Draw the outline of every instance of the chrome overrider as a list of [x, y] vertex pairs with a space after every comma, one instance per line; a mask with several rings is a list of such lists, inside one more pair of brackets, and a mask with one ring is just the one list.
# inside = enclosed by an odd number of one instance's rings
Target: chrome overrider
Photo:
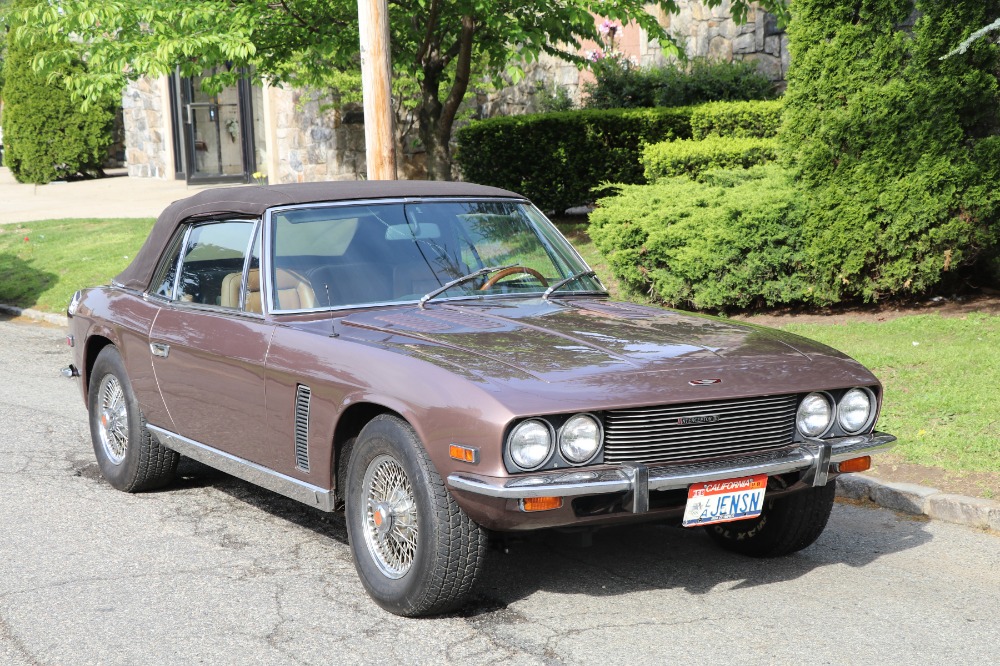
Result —
[[786, 452], [752, 456], [716, 463], [660, 467], [638, 463], [624, 463], [612, 469], [590, 470], [579, 468], [508, 478], [491, 477], [467, 472], [457, 472], [448, 476], [448, 485], [453, 489], [496, 498], [517, 499], [536, 497], [567, 497], [622, 492], [629, 493], [628, 509], [635, 513], [644, 513], [649, 508], [649, 492], [685, 488], [691, 484], [764, 474], [777, 475], [799, 471], [803, 473], [802, 479], [814, 486], [826, 485], [831, 470], [837, 472], [836, 463], [889, 449], [897, 438], [887, 433], [876, 433], [811, 441]]

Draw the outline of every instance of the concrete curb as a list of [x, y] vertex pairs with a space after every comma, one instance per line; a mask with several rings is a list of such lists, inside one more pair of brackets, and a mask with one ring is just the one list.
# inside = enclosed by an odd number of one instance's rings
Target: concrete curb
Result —
[[1000, 532], [1000, 502], [941, 492], [937, 489], [912, 484], [887, 482], [859, 474], [848, 474], [837, 477], [837, 496], [851, 499], [870, 501], [881, 507], [912, 515], [922, 515], [933, 519]]
[[67, 326], [67, 318], [65, 314], [61, 314], [46, 313], [32, 309], [24, 309], [8, 305], [0, 304], [0, 312], [18, 317], [22, 317], [36, 321], [40, 321], [60, 326]]
[[[884, 482], [871, 477], [857, 474], [845, 474], [837, 478], [837, 496], [855, 500], [870, 501], [881, 507], [912, 515], [923, 515], [935, 519], [1000, 532], [1000, 502], [952, 494], [943, 493], [937, 489], [911, 484]], [[0, 304], [0, 312], [61, 326], [67, 326], [66, 316]]]

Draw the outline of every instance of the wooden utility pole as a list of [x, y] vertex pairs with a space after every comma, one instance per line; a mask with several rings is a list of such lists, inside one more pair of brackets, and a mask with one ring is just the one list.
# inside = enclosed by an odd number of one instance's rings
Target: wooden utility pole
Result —
[[367, 176], [369, 180], [396, 180], [396, 156], [391, 97], [391, 69], [388, 0], [358, 0], [363, 94], [366, 148]]

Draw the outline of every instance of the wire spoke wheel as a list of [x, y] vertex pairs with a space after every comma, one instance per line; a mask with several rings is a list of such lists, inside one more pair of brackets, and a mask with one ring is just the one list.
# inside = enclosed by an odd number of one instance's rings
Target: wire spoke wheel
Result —
[[98, 430], [100, 442], [110, 462], [117, 465], [122, 463], [125, 458], [128, 449], [129, 439], [128, 433], [129, 429], [126, 397], [122, 386], [117, 377], [109, 373], [102, 378], [99, 389], [99, 401]]
[[392, 456], [380, 455], [371, 461], [366, 470], [362, 487], [365, 493], [365, 502], [359, 509], [364, 512], [363, 521], [363, 534], [366, 545], [380, 571], [390, 579], [399, 579], [407, 573], [414, 562], [417, 552], [419, 531], [417, 509], [411, 484], [404, 470]]

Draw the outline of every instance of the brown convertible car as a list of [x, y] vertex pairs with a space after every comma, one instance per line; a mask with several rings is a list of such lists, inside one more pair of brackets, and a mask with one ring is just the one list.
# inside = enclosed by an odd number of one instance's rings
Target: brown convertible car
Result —
[[636, 520], [654, 520], [704, 529], [722, 547], [752, 556], [779, 556], [805, 548], [821, 534], [832, 508], [836, 474], [868, 469], [871, 453], [890, 446], [895, 437], [874, 430], [882, 393], [878, 380], [863, 366], [833, 349], [787, 333], [706, 316], [610, 301], [600, 281], [547, 219], [521, 195], [471, 184], [398, 181], [232, 188], [207, 190], [167, 207], [132, 264], [109, 285], [77, 292], [69, 307], [74, 363], [65, 374], [81, 377], [97, 461], [105, 478], [117, 489], [133, 492], [169, 485], [181, 454], [324, 511], [344, 510], [356, 568], [369, 594], [386, 609], [402, 615], [438, 614], [463, 602], [483, 564], [489, 531], [516, 531], [561, 526], [594, 527]]

